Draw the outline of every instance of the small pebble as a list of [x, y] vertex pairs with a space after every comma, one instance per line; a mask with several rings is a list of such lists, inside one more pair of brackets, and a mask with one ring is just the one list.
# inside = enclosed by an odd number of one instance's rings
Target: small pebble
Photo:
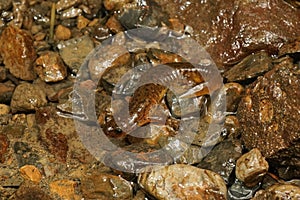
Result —
[[77, 22], [77, 28], [81, 30], [82, 29], [86, 27], [87, 27], [87, 26], [90, 22], [91, 21], [81, 15], [79, 17], [78, 15]]
[[26, 165], [20, 168], [20, 173], [24, 178], [34, 182], [39, 183], [41, 181], [42, 177], [42, 176], [38, 168], [37, 168], [33, 165]]
[[60, 14], [60, 18], [61, 20], [68, 19], [78, 17], [80, 14], [81, 16], [82, 11], [81, 9], [72, 7], [68, 9], [63, 11], [61, 15]]
[[67, 40], [71, 38], [71, 30], [68, 28], [62, 25], [58, 25], [56, 29], [55, 34], [56, 39], [61, 40]]
[[122, 26], [115, 16], [111, 16], [106, 23], [106, 25], [110, 30], [110, 31], [114, 33], [118, 33], [124, 31], [123, 27]]
[[0, 115], [4, 115], [9, 114], [10, 110], [10, 107], [9, 106], [4, 104], [0, 104]]
[[37, 73], [42, 80], [46, 82], [57, 82], [63, 80], [67, 75], [67, 69], [63, 62], [58, 53], [49, 51], [41, 55], [36, 61], [36, 65], [35, 69]]
[[17, 86], [13, 94], [11, 102], [11, 108], [13, 113], [19, 111], [33, 111], [38, 108], [41, 107], [45, 106], [47, 103], [46, 95], [44, 91], [37, 85], [28, 83], [21, 83], [21, 84]]
[[84, 198], [89, 199], [112, 199], [125, 200], [132, 199], [133, 197], [133, 193], [131, 184], [127, 181], [121, 177], [108, 174], [92, 174], [90, 175], [84, 176], [81, 182], [81, 187]]
[[237, 160], [235, 173], [237, 178], [241, 181], [245, 183], [246, 186], [251, 187], [255, 186], [257, 183], [261, 181], [263, 177], [267, 172], [269, 167], [268, 163], [257, 148], [256, 148], [254, 149], [253, 149], [249, 152], [243, 155]]
[[77, 199], [76, 197], [77, 195], [75, 193], [76, 182], [71, 180], [58, 180], [50, 183], [50, 191], [57, 194], [63, 199]]
[[117, 10], [121, 8], [126, 4], [132, 1], [130, 0], [104, 0], [103, 5], [104, 3], [104, 7], [108, 10]]
[[94, 48], [94, 44], [90, 37], [86, 36], [82, 36], [84, 37], [77, 38], [73, 38], [59, 43], [58, 46], [59, 52], [63, 60], [68, 67], [75, 73], [77, 72], [83, 63], [86, 57]]

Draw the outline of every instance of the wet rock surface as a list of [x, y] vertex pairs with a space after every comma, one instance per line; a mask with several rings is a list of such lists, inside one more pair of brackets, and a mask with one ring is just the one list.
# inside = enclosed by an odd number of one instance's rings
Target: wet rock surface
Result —
[[5, 67], [9, 69], [10, 73], [11, 73], [16, 77], [25, 80], [32, 80], [35, 78], [35, 74], [33, 71], [33, 63], [36, 58], [36, 53], [33, 47], [33, 42], [32, 37], [29, 32], [26, 31], [13, 26], [9, 26], [4, 29], [1, 35], [0, 42], [1, 48], [0, 53], [4, 60]]
[[35, 70], [41, 79], [46, 82], [57, 82], [62, 80], [66, 78], [67, 74], [67, 69], [64, 64], [58, 53], [52, 52], [47, 52], [43, 54], [36, 60], [36, 63]]
[[[217, 1], [179, 0], [121, 0], [106, 0], [0, 1], [0, 199], [75, 199], [239, 199], [299, 199], [299, 133], [297, 121], [299, 117], [299, 2], [294, 0]], [[182, 96], [166, 87], [155, 84], [130, 89], [141, 80], [146, 81], [161, 80], [173, 87], [181, 86], [179, 93], [183, 94], [189, 86], [197, 86]], [[226, 99], [226, 117], [213, 112], [214, 105], [219, 106], [222, 98]], [[193, 38], [209, 52], [212, 59], [194, 48], [196, 41], [188, 42], [184, 38]], [[188, 58], [201, 66], [201, 74], [187, 63]], [[157, 70], [163, 63], [173, 68], [172, 73]], [[206, 84], [215, 81], [219, 73], [223, 80], [208, 89]], [[78, 92], [73, 90], [78, 74], [82, 79]], [[212, 62], [216, 62], [220, 71], [211, 74]], [[128, 104], [129, 118], [123, 120], [124, 106]], [[87, 55], [93, 50], [102, 52], [92, 56], [84, 63]], [[86, 111], [94, 106], [96, 116], [90, 117]], [[165, 51], [165, 41], [172, 42], [171, 51]], [[150, 68], [151, 77], [146, 78], [141, 74]], [[130, 128], [123, 127], [129, 119], [134, 120]], [[147, 28], [136, 33], [128, 30], [138, 28]], [[161, 27], [160, 32], [153, 32], [153, 27]], [[105, 152], [99, 151], [99, 145], [104, 147]], [[164, 164], [163, 168], [157, 168], [156, 164]], [[145, 173], [145, 166], [153, 168]], [[105, 49], [99, 49], [98, 44], [104, 45]], [[99, 133], [97, 128], [102, 128], [103, 134]], [[178, 32], [167, 32], [169, 28]], [[133, 69], [133, 75], [126, 74]], [[78, 73], [81, 66], [85, 69]], [[188, 82], [181, 80], [182, 75]]]
[[227, 191], [226, 186], [224, 180], [220, 176], [215, 173], [211, 171], [197, 168], [191, 166], [183, 165], [177, 164], [179, 165], [172, 165], [164, 167], [158, 167], [151, 169], [151, 172], [146, 172], [139, 175], [138, 182], [141, 187], [146, 191], [158, 199], [221, 199], [227, 199]]
[[245, 183], [246, 186], [251, 187], [255, 186], [256, 184], [262, 180], [263, 176], [267, 173], [269, 166], [266, 160], [262, 157], [261, 152], [257, 149], [252, 149], [251, 151], [247, 153], [242, 156], [237, 160], [235, 173], [237, 178], [241, 181]]
[[[228, 184], [230, 176], [236, 166], [237, 159], [242, 155], [242, 148], [241, 143], [237, 140], [225, 140], [213, 148], [209, 153], [197, 166], [197, 167], [210, 170], [215, 172], [218, 173]], [[219, 156], [222, 155], [221, 157]]]
[[[220, 65], [233, 63], [246, 56], [256, 51], [264, 49], [268, 52], [275, 53], [283, 43], [297, 37], [300, 24], [297, 20], [300, 14], [298, 10], [287, 4], [283, 1], [266, 1], [262, 0], [250, 1], [231, 0], [226, 2], [222, 1], [171, 1], [165, 0], [157, 2], [168, 14], [169, 12], [171, 18], [178, 18], [184, 24], [191, 26], [193, 30], [192, 34], [200, 44], [207, 47], [208, 51], [216, 62]], [[252, 17], [255, 12], [256, 18]], [[276, 23], [276, 27], [271, 25]], [[264, 23], [256, 23], [260, 21]], [[290, 23], [283, 23], [285, 21]]]
[[45, 106], [47, 104], [46, 95], [41, 88], [37, 85], [32, 84], [28, 83], [23, 83], [19, 85], [18, 85], [15, 90], [13, 94], [11, 102], [11, 106], [12, 112], [23, 111], [23, 112], [36, 110], [37, 108]]
[[261, 190], [257, 192], [257, 193], [253, 199], [254, 200], [264, 199], [268, 200], [275, 199], [299, 199], [300, 197], [300, 187], [296, 185], [286, 183], [284, 184], [277, 184], [273, 185], [265, 190]]

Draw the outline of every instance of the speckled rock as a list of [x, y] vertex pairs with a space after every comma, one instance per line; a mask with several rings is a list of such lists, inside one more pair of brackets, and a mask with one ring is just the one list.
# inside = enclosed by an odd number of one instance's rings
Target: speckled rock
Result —
[[92, 174], [90, 175], [86, 175], [81, 181], [81, 188], [84, 198], [91, 199], [97, 199], [101, 200], [112, 199], [125, 200], [132, 199], [133, 197], [133, 192], [131, 184], [127, 181], [121, 177], [108, 174]]
[[57, 82], [63, 80], [67, 75], [67, 69], [63, 62], [58, 53], [49, 51], [42, 54], [36, 61], [36, 63], [35, 70], [41, 79], [46, 82]]
[[33, 111], [38, 108], [46, 105], [47, 103], [46, 95], [42, 89], [37, 85], [28, 83], [21, 83], [21, 84], [17, 86], [13, 94], [11, 102], [11, 106], [12, 112], [23, 111]]
[[61, 56], [63, 60], [74, 73], [76, 73], [83, 63], [83, 62], [88, 54], [94, 49], [94, 44], [92, 40], [87, 36], [82, 36], [84, 37], [70, 39], [62, 42], [58, 44], [58, 48]]
[[247, 149], [258, 148], [266, 158], [280, 165], [291, 165], [300, 167], [300, 154], [299, 150], [300, 144], [300, 127], [297, 121], [300, 117], [299, 106], [300, 108], [300, 101], [299, 97], [300, 93], [300, 81], [299, 67], [293, 63], [291, 58], [286, 57], [278, 61], [279, 63], [270, 71], [263, 76], [265, 77], [259, 77], [257, 81], [252, 84], [248, 91], [246, 96], [242, 99], [239, 105], [237, 114], [241, 127], [242, 139]]
[[31, 35], [26, 31], [13, 26], [9, 26], [5, 28], [1, 35], [0, 42], [0, 53], [4, 60], [5, 67], [9, 69], [10, 73], [16, 77], [25, 80], [33, 80], [36, 76], [33, 70], [33, 63], [36, 58], [36, 53], [33, 47], [33, 41]]
[[257, 148], [253, 149], [249, 152], [243, 155], [237, 160], [235, 173], [237, 178], [241, 181], [245, 183], [246, 186], [251, 187], [255, 186], [258, 182], [262, 180], [263, 177], [267, 172], [269, 168], [268, 162], [265, 159], [261, 154], [261, 153]]
[[281, 200], [288, 200], [286, 199], [296, 200], [300, 199], [300, 187], [296, 185], [286, 183], [284, 184], [276, 184], [269, 187], [265, 190], [261, 190], [257, 192], [254, 198], [251, 199], [254, 200], [262, 200], [260, 199], [268, 200], [272, 200], [276, 199]]
[[211, 171], [197, 168], [192, 166], [180, 164], [168, 166], [162, 167], [155, 167], [150, 169], [151, 171], [140, 174], [138, 178], [138, 182], [141, 187], [148, 193], [153, 196], [157, 199], [161, 200], [178, 199], [183, 199], [192, 200], [197, 199], [201, 200], [210, 199], [217, 199], [215, 200], [227, 199], [227, 191], [225, 183], [223, 179], [217, 174]]

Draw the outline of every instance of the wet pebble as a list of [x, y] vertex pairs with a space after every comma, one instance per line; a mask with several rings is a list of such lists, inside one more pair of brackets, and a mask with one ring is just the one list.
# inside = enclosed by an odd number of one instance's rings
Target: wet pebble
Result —
[[226, 136], [227, 134], [229, 138], [233, 138], [235, 139], [239, 137], [240, 135], [240, 130], [239, 132], [240, 127], [239, 122], [236, 116], [232, 115], [230, 115], [225, 117], [224, 126], [225, 129], [224, 129], [226, 132]]
[[56, 11], [59, 12], [63, 10], [67, 9], [73, 6], [75, 6], [81, 3], [83, 1], [81, 0], [59, 0], [56, 4]]
[[229, 112], [236, 112], [238, 105], [242, 97], [242, 95], [244, 91], [244, 87], [241, 85], [237, 83], [231, 82], [233, 83], [227, 83], [224, 85], [226, 93], [226, 111]]
[[36, 58], [36, 53], [33, 47], [33, 41], [31, 35], [26, 31], [18, 28], [14, 26], [9, 26], [4, 29], [1, 35], [0, 42], [1, 47], [0, 52], [4, 60], [5, 67], [9, 69], [10, 73], [16, 77], [25, 80], [32, 80], [36, 77], [33, 70], [33, 63]]
[[21, 83], [21, 84], [17, 86], [13, 94], [11, 102], [11, 106], [12, 112], [22, 111], [24, 112], [33, 111], [38, 108], [46, 105], [47, 103], [46, 95], [44, 91], [37, 85], [28, 83]]
[[108, 174], [89, 174], [91, 175], [86, 175], [81, 181], [81, 188], [84, 198], [89, 199], [116, 199], [125, 200], [132, 199], [133, 197], [133, 190], [131, 184], [127, 181], [121, 177]]
[[270, 70], [273, 66], [271, 57], [264, 51], [262, 51], [257, 53], [249, 55], [240, 62], [232, 67], [232, 68], [224, 73], [224, 75], [227, 79], [227, 80], [231, 82], [234, 81], [239, 81], [246, 80], [252, 78], [254, 78]]
[[71, 38], [71, 30], [68, 28], [62, 25], [59, 25], [56, 27], [55, 34], [56, 39], [61, 40], [67, 40]]
[[61, 56], [63, 60], [69, 67], [72, 71], [72, 72], [76, 73], [79, 69], [83, 63], [83, 62], [88, 54], [94, 49], [94, 45], [92, 40], [88, 36], [84, 36], [79, 38], [75, 38], [59, 43], [57, 47], [58, 47]]
[[123, 27], [122, 26], [115, 16], [111, 16], [113, 17], [110, 17], [106, 23], [106, 25], [110, 30], [112, 32], [116, 34], [117, 33], [124, 31]]
[[0, 115], [5, 115], [10, 113], [10, 107], [9, 106], [4, 104], [0, 104]]
[[81, 9], [72, 7], [68, 9], [63, 11], [62, 12], [60, 16], [60, 19], [62, 20], [78, 17], [80, 14], [81, 16], [82, 11]]
[[79, 196], [75, 194], [75, 188], [77, 185], [78, 184], [74, 181], [70, 180], [63, 179], [65, 180], [60, 180], [54, 181], [49, 184], [51, 192], [57, 194], [60, 198], [65, 199], [79, 199]]
[[43, 81], [48, 82], [57, 82], [63, 80], [67, 75], [67, 69], [63, 62], [58, 53], [50, 51], [42, 54], [36, 61], [35, 71]]
[[261, 190], [256, 193], [254, 198], [251, 199], [254, 200], [262, 200], [260, 199], [268, 200], [272, 200], [276, 199], [283, 200], [289, 199], [296, 200], [300, 199], [300, 187], [296, 185], [285, 183], [283, 184], [275, 184], [269, 187], [265, 190]]
[[9, 141], [6, 135], [0, 134], [0, 163], [3, 163], [5, 160], [5, 155], [7, 152], [8, 147], [9, 145]]
[[79, 17], [78, 15], [77, 22], [77, 28], [80, 30], [86, 27], [90, 22], [88, 19], [81, 15]]
[[38, 168], [37, 168], [33, 165], [25, 165], [20, 168], [20, 172], [21, 176], [28, 180], [29, 180], [33, 182], [39, 183], [41, 181], [42, 177], [41, 173]]
[[152, 167], [150, 172], [147, 171], [139, 175], [138, 180], [138, 184], [148, 193], [156, 198], [160, 200], [179, 199], [217, 199], [215, 200], [227, 199], [227, 189], [224, 180], [217, 174], [211, 171], [197, 168], [192, 166], [180, 164], [176, 164], [168, 166], [160, 167]]
[[230, 176], [236, 165], [236, 162], [238, 159], [242, 154], [242, 146], [239, 140], [225, 140], [213, 148], [197, 166], [197, 167], [210, 170], [214, 172], [219, 174], [225, 181], [227, 184], [229, 181]]
[[237, 160], [235, 173], [237, 178], [241, 181], [245, 183], [246, 186], [251, 187], [255, 186], [258, 182], [259, 183], [267, 172], [269, 168], [268, 162], [265, 159], [261, 154], [261, 152], [256, 148], [243, 155]]

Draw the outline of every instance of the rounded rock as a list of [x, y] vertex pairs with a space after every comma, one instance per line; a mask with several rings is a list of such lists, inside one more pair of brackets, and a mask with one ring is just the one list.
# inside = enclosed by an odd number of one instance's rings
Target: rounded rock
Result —
[[150, 172], [146, 172], [139, 175], [138, 180], [139, 185], [148, 193], [156, 198], [160, 200], [179, 199], [183, 199], [192, 200], [197, 199], [201, 200], [210, 199], [227, 199], [227, 189], [224, 180], [217, 174], [211, 171], [202, 169], [187, 165], [179, 164], [174, 165], [161, 167], [153, 167]]

